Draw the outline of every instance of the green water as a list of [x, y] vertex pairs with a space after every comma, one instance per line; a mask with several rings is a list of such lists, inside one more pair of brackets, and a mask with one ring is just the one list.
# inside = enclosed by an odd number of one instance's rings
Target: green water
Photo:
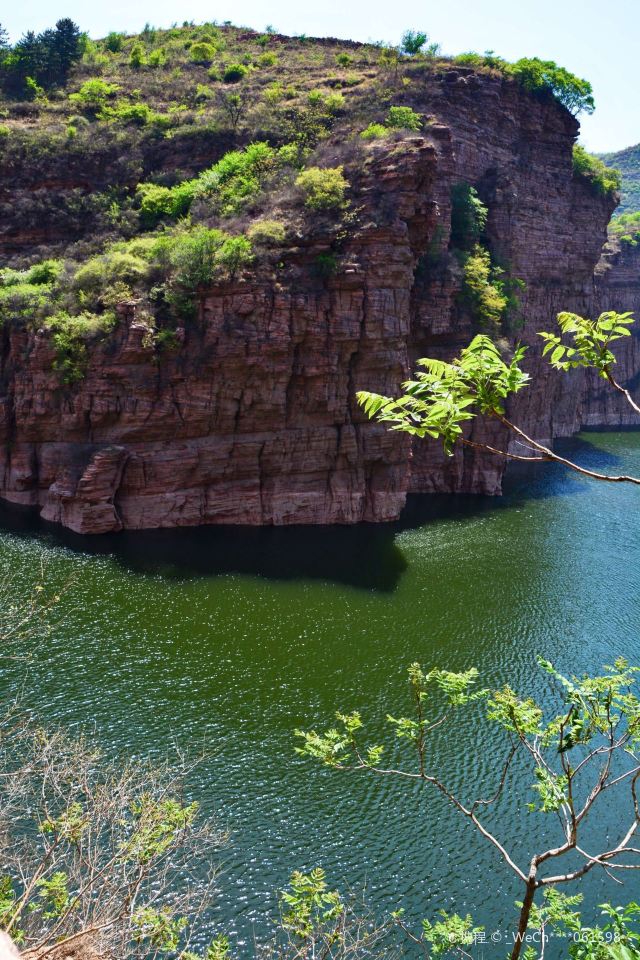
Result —
[[[407, 789], [394, 781], [344, 777], [307, 766], [293, 754], [293, 728], [330, 721], [336, 708], [361, 710], [379, 731], [379, 717], [404, 705], [406, 665], [415, 660], [459, 670], [477, 664], [489, 685], [505, 682], [547, 698], [548, 684], [534, 670], [534, 656], [541, 653], [566, 670], [590, 670], [622, 653], [640, 663], [640, 529], [638, 489], [590, 483], [552, 467], [510, 479], [505, 498], [424, 498], [412, 504], [401, 525], [352, 529], [204, 530], [122, 535], [113, 539], [83, 540], [43, 527], [9, 510], [1, 514], [0, 573], [11, 575], [18, 595], [39, 579], [43, 565], [52, 588], [67, 585], [60, 608], [61, 622], [31, 664], [5, 662], [0, 679], [4, 698], [17, 694], [45, 719], [73, 725], [90, 722], [107, 751], [142, 755], [164, 752], [173, 741], [196, 750], [205, 742], [215, 753], [197, 773], [192, 793], [232, 831], [211, 924], [247, 939], [274, 905], [274, 894], [293, 869], [323, 865], [335, 885], [347, 878], [380, 910], [404, 905], [412, 921], [441, 906], [472, 912], [493, 931], [509, 921], [516, 889], [494, 852], [435, 795]], [[457, 739], [437, 738], [432, 759], [456, 790], [469, 797], [478, 783], [492, 783], [499, 760], [495, 743], [483, 725], [469, 719]], [[587, 434], [569, 446], [576, 457], [590, 466], [640, 471], [640, 434]], [[522, 797], [515, 786], [504, 799], [502, 835], [522, 862], [539, 827], [522, 809], [505, 816]], [[640, 878], [632, 876], [622, 890], [594, 872], [585, 887], [587, 908], [609, 897], [619, 902], [640, 897]], [[625, 811], [610, 802], [595, 828], [606, 835]]]

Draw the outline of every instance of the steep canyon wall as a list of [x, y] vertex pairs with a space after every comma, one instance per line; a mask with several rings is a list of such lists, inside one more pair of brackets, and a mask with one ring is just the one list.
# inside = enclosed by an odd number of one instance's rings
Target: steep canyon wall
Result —
[[[367, 147], [365, 161], [349, 169], [354, 226], [342, 244], [336, 276], [319, 276], [317, 256], [331, 248], [333, 237], [319, 228], [284, 251], [278, 274], [258, 266], [241, 280], [207, 291], [196, 320], [179, 330], [179, 349], [158, 355], [133, 304], [121, 311], [115, 333], [92, 349], [86, 377], [66, 388], [52, 368], [53, 347], [46, 331], [8, 324], [2, 332], [0, 383], [0, 497], [39, 509], [43, 517], [82, 533], [214, 523], [270, 524], [349, 523], [397, 519], [408, 492], [453, 491], [499, 493], [504, 463], [468, 450], [446, 459], [435, 443], [414, 443], [364, 419], [353, 398], [358, 388], [394, 393], [420, 355], [452, 356], [476, 331], [460, 300], [461, 268], [449, 248], [452, 186], [461, 180], [474, 185], [489, 209], [488, 234], [494, 256], [527, 284], [521, 296], [524, 327], [512, 334], [531, 344], [532, 386], [520, 395], [514, 415], [541, 440], [570, 434], [583, 425], [614, 425], [633, 422], [620, 400], [587, 375], [558, 376], [537, 360], [536, 331], [551, 328], [560, 309], [591, 313], [608, 308], [638, 310], [640, 303], [640, 255], [603, 247], [613, 202], [573, 175], [571, 153], [577, 122], [557, 104], [533, 99], [506, 80], [459, 68], [430, 79], [420, 95], [429, 121], [424, 134]], [[640, 341], [634, 337], [621, 361], [621, 380], [640, 370]], [[487, 437], [487, 426], [477, 420], [470, 431], [474, 440]]]

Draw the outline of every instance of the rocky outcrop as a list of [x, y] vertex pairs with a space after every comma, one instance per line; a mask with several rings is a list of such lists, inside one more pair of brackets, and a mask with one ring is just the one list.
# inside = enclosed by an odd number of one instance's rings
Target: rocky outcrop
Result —
[[[639, 298], [638, 272], [630, 255], [609, 251], [599, 261], [613, 204], [572, 175], [571, 150], [578, 124], [556, 104], [530, 98], [508, 81], [459, 69], [429, 79], [416, 105], [431, 116], [426, 134], [370, 147], [349, 172], [357, 223], [341, 248], [336, 276], [321, 277], [316, 261], [334, 239], [320, 228], [284, 253], [278, 272], [258, 269], [249, 278], [208, 291], [197, 320], [180, 330], [178, 349], [159, 351], [132, 303], [123, 313], [113, 336], [92, 348], [86, 377], [74, 387], [64, 387], [52, 367], [52, 346], [46, 333], [10, 326], [5, 330], [1, 358], [0, 435], [0, 496], [41, 510], [42, 516], [82, 533], [213, 523], [270, 524], [348, 523], [392, 520], [400, 514], [407, 492], [452, 491], [499, 492], [504, 463], [469, 451], [446, 460], [434, 442], [411, 446], [407, 438], [365, 421], [353, 398], [359, 388], [393, 393], [421, 354], [451, 356], [473, 333], [472, 321], [459, 303], [460, 271], [449, 249], [451, 187], [460, 180], [474, 184], [490, 210], [488, 228], [493, 251], [512, 274], [524, 279], [522, 339], [533, 344], [537, 330], [550, 327], [558, 310], [633, 309]], [[521, 394], [516, 415], [541, 439], [572, 433], [582, 424], [628, 422], [617, 399], [606, 399], [584, 376], [558, 377], [532, 358], [535, 386]], [[624, 361], [630, 371], [640, 369], [636, 340]], [[485, 438], [487, 427], [477, 422], [471, 435]]]

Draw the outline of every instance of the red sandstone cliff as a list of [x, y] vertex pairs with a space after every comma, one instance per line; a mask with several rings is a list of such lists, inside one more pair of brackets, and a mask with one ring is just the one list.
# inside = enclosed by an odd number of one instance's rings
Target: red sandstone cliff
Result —
[[[578, 124], [559, 106], [530, 98], [505, 80], [458, 69], [430, 79], [421, 95], [424, 112], [433, 119], [425, 135], [371, 148], [365, 170], [350, 173], [357, 223], [344, 248], [337, 276], [323, 280], [313, 269], [314, 258], [328, 246], [321, 232], [283, 253], [285, 269], [276, 275], [265, 269], [235, 284], [209, 290], [197, 321], [182, 330], [179, 350], [159, 355], [136, 318], [134, 306], [122, 314], [114, 335], [93, 349], [86, 378], [73, 387], [63, 387], [52, 369], [52, 347], [47, 334], [9, 326], [3, 333], [0, 405], [0, 495], [10, 501], [40, 508], [42, 516], [82, 533], [207, 523], [350, 523], [396, 519], [409, 491], [499, 491], [503, 463], [471, 452], [445, 459], [436, 444], [421, 442], [410, 455], [409, 440], [364, 420], [353, 399], [357, 388], [393, 393], [421, 354], [450, 356], [472, 336], [471, 322], [459, 305], [460, 275], [448, 250], [451, 188], [459, 179], [476, 185], [490, 212], [488, 229], [494, 250], [527, 285], [522, 297], [525, 341], [534, 343], [537, 330], [551, 327], [558, 310], [634, 309], [640, 300], [640, 256], [608, 251], [599, 264], [612, 203], [572, 176], [571, 150]], [[581, 376], [559, 377], [531, 358], [536, 383], [519, 399], [518, 417], [540, 438], [570, 434], [582, 425], [627, 423], [621, 404]], [[622, 363], [625, 373], [640, 369], [640, 347], [635, 339]], [[477, 422], [474, 436], [487, 429]]]

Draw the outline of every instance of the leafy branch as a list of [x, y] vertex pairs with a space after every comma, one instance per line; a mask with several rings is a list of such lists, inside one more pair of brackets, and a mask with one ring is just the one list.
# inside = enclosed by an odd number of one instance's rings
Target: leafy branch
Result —
[[[563, 898], [554, 888], [577, 880], [597, 868], [614, 877], [622, 871], [640, 869], [640, 850], [635, 839], [640, 823], [638, 784], [640, 777], [640, 701], [637, 690], [637, 670], [621, 658], [596, 677], [564, 677], [547, 661], [539, 659], [539, 665], [555, 682], [557, 706], [555, 714], [546, 720], [541, 706], [531, 698], [521, 699], [509, 685], [494, 691], [476, 688], [478, 673], [474, 668], [458, 674], [434, 668], [426, 672], [416, 663], [409, 668], [409, 689], [414, 712], [400, 718], [388, 715], [386, 720], [405, 749], [399, 751], [405, 762], [390, 764], [382, 762], [389, 745], [363, 742], [364, 724], [360, 713], [337, 714], [337, 724], [324, 732], [296, 730], [301, 743], [296, 752], [336, 770], [397, 777], [435, 788], [496, 850], [524, 887], [514, 931], [511, 960], [518, 960], [530, 925], [559, 919], [561, 903], [565, 913], [577, 901]], [[483, 705], [485, 719], [497, 727], [504, 742], [504, 754], [498, 778], [489, 796], [466, 800], [455, 794], [429, 765], [429, 737], [447, 723], [455, 737], [457, 711]], [[551, 816], [557, 824], [558, 842], [544, 850], [529, 853], [524, 864], [487, 823], [483, 813], [498, 801], [515, 777], [522, 777], [527, 768], [534, 800], [528, 805], [530, 812]], [[602, 799], [614, 788], [627, 790], [631, 801], [631, 815], [613, 842], [605, 835], [596, 849], [592, 832], [587, 844], [582, 838], [587, 820], [595, 828]], [[470, 919], [448, 917], [459, 934], [472, 931]], [[423, 924], [423, 936], [434, 937], [434, 924]], [[535, 898], [542, 891], [545, 907], [536, 907]], [[514, 757], [521, 757], [515, 773]], [[561, 867], [565, 856], [570, 865]]]
[[[640, 478], [626, 475], [610, 475], [589, 470], [558, 454], [526, 433], [507, 416], [507, 399], [528, 385], [531, 377], [521, 367], [527, 348], [519, 344], [507, 360], [496, 343], [484, 334], [478, 334], [451, 363], [426, 357], [417, 362], [423, 369], [403, 385], [403, 392], [397, 399], [361, 390], [356, 396], [367, 415], [389, 425], [391, 429], [403, 431], [420, 438], [430, 437], [441, 441], [447, 455], [452, 455], [457, 444], [490, 453], [511, 460], [530, 462], [555, 462], [588, 477], [604, 481], [640, 484]], [[556, 369], [566, 371], [579, 367], [594, 369], [640, 414], [640, 408], [627, 389], [618, 383], [613, 374], [616, 358], [609, 347], [614, 341], [630, 335], [631, 314], [607, 312], [594, 321], [563, 312], [558, 318], [561, 334], [540, 333], [545, 342], [543, 353]], [[515, 438], [515, 443], [527, 452], [518, 454], [508, 444], [506, 450], [465, 436], [465, 425], [479, 415], [499, 421]], [[563, 341], [562, 336], [569, 336], [569, 343]]]

